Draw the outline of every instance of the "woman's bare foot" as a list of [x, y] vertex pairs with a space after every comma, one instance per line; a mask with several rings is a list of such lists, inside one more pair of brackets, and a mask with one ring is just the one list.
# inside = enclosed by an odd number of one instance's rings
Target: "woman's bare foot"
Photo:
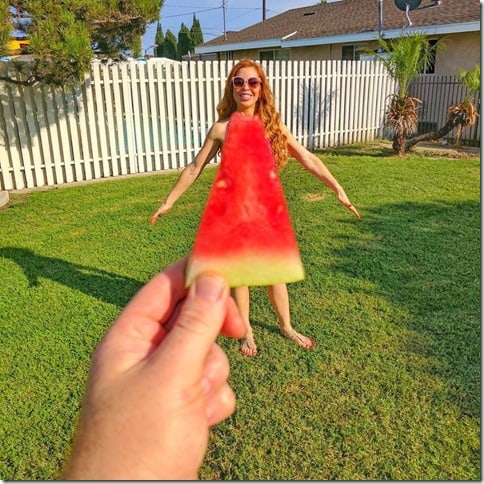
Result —
[[241, 344], [240, 349], [243, 355], [248, 356], [256, 356], [257, 354], [257, 348], [253, 335], [247, 335], [246, 337], [239, 340]]
[[292, 328], [287, 330], [280, 327], [280, 331], [282, 335], [294, 342], [303, 348], [307, 349], [311, 349], [315, 347], [316, 343], [314, 340], [297, 332]]

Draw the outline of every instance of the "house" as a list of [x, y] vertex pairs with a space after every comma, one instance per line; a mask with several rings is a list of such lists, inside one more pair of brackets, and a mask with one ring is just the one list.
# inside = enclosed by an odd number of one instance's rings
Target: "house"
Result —
[[261, 60], [351, 60], [368, 59], [367, 52], [376, 48], [376, 40], [380, 34], [385, 39], [397, 38], [404, 32], [414, 32], [425, 33], [432, 44], [445, 37], [445, 48], [438, 52], [434, 64], [428, 73], [456, 75], [463, 69], [468, 70], [480, 61], [480, 0], [327, 0], [309, 7], [292, 9], [239, 31], [226, 33], [195, 48], [195, 55], [199, 58], [234, 59], [251, 58]]
[[3, 60], [8, 60], [22, 56], [23, 58], [24, 51], [29, 45], [30, 42], [27, 37], [25, 30], [31, 22], [30, 17], [24, 12], [13, 7], [9, 7], [9, 11], [12, 17], [12, 21], [14, 28], [11, 32], [7, 44], [7, 48], [8, 56]]

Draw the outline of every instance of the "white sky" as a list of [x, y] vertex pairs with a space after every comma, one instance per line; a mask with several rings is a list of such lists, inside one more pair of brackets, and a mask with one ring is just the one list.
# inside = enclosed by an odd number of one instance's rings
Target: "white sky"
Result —
[[[169, 28], [177, 36], [182, 22], [191, 29], [194, 12], [200, 22], [205, 42], [223, 34], [224, 30], [223, 0], [165, 0], [164, 5], [161, 10], [160, 19], [164, 35]], [[225, 22], [227, 31], [237, 31], [261, 21], [263, 0], [225, 0]], [[266, 19], [293, 8], [315, 5], [321, 3], [315, 0], [266, 0]], [[156, 22], [148, 27], [143, 39], [143, 52], [148, 49], [148, 53], [152, 53], [156, 29]]]

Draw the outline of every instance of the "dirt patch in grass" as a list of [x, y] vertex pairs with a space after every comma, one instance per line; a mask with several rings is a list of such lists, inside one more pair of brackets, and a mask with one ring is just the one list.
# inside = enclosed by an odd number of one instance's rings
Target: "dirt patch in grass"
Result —
[[438, 141], [434, 142], [422, 142], [411, 148], [411, 152], [421, 154], [425, 156], [433, 157], [462, 158], [480, 158], [480, 148], [471, 146], [456, 146], [449, 144], [444, 144]]
[[[455, 159], [466, 158], [480, 158], [480, 147], [462, 145], [458, 147], [451, 144], [445, 144], [441, 140], [432, 142], [422, 142], [411, 148], [407, 156], [418, 154], [424, 156], [435, 158], [451, 158]], [[393, 157], [398, 158], [398, 156], [392, 147], [392, 142], [388, 140], [374, 140], [373, 142], [361, 143], [327, 148], [316, 151], [323, 156], [328, 154], [344, 156], [370, 156], [379, 158], [382, 157]]]
[[303, 201], [304, 200], [310, 202], [314, 202], [324, 200], [326, 197], [326, 195], [322, 193], [307, 193], [302, 196]]
[[16, 205], [24, 203], [28, 200], [29, 196], [29, 193], [24, 193], [20, 194], [10, 194], [8, 202], [0, 207], [0, 211], [4, 211], [9, 209]]

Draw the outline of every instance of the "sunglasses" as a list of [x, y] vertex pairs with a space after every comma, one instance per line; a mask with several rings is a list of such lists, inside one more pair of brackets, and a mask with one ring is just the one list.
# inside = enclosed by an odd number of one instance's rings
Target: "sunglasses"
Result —
[[249, 88], [253, 89], [257, 88], [258, 85], [262, 84], [261, 78], [257, 77], [252, 77], [248, 79], [247, 80], [241, 77], [235, 77], [231, 80], [233, 85], [236, 89], [240, 89], [245, 85], [246, 81], [249, 87]]

